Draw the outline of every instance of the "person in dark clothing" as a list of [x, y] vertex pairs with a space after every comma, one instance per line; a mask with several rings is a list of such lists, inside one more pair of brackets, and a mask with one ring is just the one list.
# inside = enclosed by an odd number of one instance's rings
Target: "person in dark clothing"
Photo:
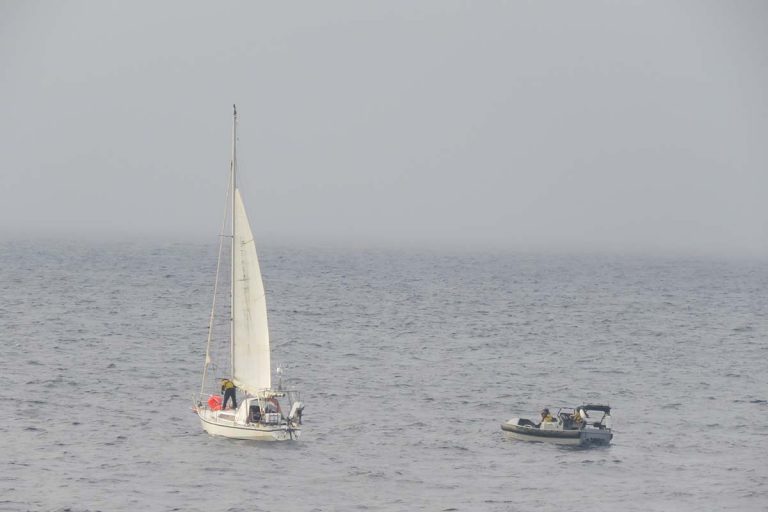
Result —
[[254, 423], [258, 423], [261, 419], [261, 411], [259, 405], [255, 405], [251, 404], [249, 410], [250, 408], [249, 422]]
[[233, 408], [236, 409], [237, 407], [236, 394], [236, 388], [233, 382], [229, 379], [222, 379], [221, 391], [224, 396], [222, 410], [226, 409], [229, 399], [231, 398], [233, 404]]

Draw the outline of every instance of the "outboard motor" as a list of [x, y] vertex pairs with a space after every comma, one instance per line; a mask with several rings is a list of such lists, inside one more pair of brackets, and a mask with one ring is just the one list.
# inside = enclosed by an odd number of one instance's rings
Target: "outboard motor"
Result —
[[298, 424], [302, 424], [302, 416], [304, 405], [302, 401], [297, 401], [293, 403], [293, 404], [288, 417], [289, 420], [293, 421], [295, 420]]

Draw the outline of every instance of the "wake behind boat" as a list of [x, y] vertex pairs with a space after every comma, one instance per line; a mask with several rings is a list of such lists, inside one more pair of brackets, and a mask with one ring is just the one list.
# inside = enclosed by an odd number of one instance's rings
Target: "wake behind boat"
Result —
[[[230, 171], [230, 184], [227, 195], [228, 213], [222, 226], [206, 354], [200, 393], [194, 405], [204, 430], [212, 435], [237, 439], [277, 441], [298, 439], [301, 431], [301, 416], [304, 407], [298, 391], [284, 388], [281, 378], [276, 389], [272, 388], [270, 346], [265, 294], [253, 236], [237, 184], [237, 112], [233, 105], [232, 152]], [[212, 346], [216, 315], [216, 300], [225, 241], [230, 245], [230, 303], [229, 328], [228, 377], [222, 379], [226, 384], [220, 391], [226, 392], [223, 402], [218, 394], [206, 394], [205, 390], [217, 385], [209, 373], [225, 371], [214, 361]], [[237, 406], [236, 389], [246, 394]], [[223, 409], [229, 399], [233, 399], [233, 409]], [[231, 230], [229, 236], [224, 235], [228, 218]]]
[[549, 442], [554, 444], [580, 446], [609, 444], [613, 436], [611, 428], [607, 424], [610, 419], [610, 407], [603, 405], [583, 405], [574, 409], [568, 408], [560, 408], [555, 415], [551, 416], [548, 409], [542, 410], [542, 421], [537, 423], [525, 418], [513, 418], [502, 424], [501, 428], [507, 436], [519, 440], [541, 442]]

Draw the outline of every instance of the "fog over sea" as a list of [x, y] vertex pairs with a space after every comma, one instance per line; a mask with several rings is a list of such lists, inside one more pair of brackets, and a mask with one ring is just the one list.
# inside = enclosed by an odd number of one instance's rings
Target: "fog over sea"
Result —
[[[414, 511], [640, 510], [644, 511], [765, 510], [768, 506], [768, 271], [767, 261], [740, 259], [518, 254], [259, 246], [268, 303], [273, 362], [283, 362], [306, 403], [302, 440], [294, 443], [259, 444], [209, 437], [191, 412], [192, 396], [199, 390], [216, 258], [213, 244], [134, 242], [0, 242], [0, 391], [6, 409], [0, 424], [0, 511], [224, 511], [325, 510]], [[514, 415], [535, 416], [542, 407], [573, 406], [584, 402], [608, 402], [613, 408], [614, 442], [607, 448], [577, 449], [505, 439], [499, 424]]]

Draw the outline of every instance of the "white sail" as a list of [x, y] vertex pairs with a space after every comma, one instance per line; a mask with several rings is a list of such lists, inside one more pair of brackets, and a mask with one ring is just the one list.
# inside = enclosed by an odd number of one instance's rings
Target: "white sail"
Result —
[[233, 243], [233, 317], [234, 321], [233, 344], [233, 381], [237, 387], [253, 394], [271, 387], [271, 372], [270, 351], [265, 294], [253, 237], [239, 190], [235, 190], [235, 229]]

